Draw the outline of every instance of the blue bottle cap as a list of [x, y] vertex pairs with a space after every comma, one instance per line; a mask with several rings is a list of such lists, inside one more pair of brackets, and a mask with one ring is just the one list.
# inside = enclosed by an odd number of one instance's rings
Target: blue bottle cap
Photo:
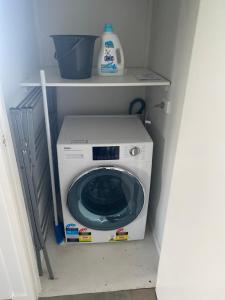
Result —
[[104, 26], [104, 32], [113, 32], [113, 27], [111, 23], [106, 23]]

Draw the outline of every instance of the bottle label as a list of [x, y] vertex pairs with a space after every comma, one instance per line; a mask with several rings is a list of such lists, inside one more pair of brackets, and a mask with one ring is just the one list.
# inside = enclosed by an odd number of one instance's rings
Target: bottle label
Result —
[[110, 40], [106, 41], [105, 42], [105, 47], [108, 48], [114, 48], [114, 45], [112, 41]]
[[115, 54], [114, 45], [113, 41], [109, 40], [107, 41], [105, 41], [104, 57], [104, 61], [101, 65], [101, 72], [104, 73], [117, 73], [118, 71], [117, 65], [115, 63]]

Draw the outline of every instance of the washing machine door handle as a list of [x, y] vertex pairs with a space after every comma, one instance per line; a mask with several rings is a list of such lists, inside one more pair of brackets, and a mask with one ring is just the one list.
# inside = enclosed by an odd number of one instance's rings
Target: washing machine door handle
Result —
[[75, 220], [82, 225], [92, 229], [101, 230], [113, 230], [128, 225], [138, 217], [144, 205], [145, 195], [143, 186], [138, 178], [129, 171], [119, 167], [111, 166], [100, 166], [85, 171], [76, 178], [74, 180], [68, 192], [67, 201], [68, 209]]

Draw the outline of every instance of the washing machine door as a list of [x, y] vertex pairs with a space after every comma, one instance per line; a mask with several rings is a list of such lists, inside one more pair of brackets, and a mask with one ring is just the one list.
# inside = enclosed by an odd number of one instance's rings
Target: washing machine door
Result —
[[136, 176], [125, 170], [114, 167], [99, 167], [85, 172], [74, 181], [69, 190], [67, 200], [68, 209], [75, 220], [86, 227], [97, 230], [113, 230], [130, 224], [140, 213], [144, 204], [144, 191], [142, 185]]

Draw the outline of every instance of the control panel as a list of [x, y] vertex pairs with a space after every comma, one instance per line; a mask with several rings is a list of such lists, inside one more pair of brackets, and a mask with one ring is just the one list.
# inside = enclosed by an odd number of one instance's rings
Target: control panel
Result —
[[64, 151], [65, 159], [69, 159], [71, 160], [76, 159], [81, 160], [86, 159], [96, 161], [114, 161], [123, 159], [140, 160], [145, 160], [145, 145], [141, 144], [122, 144], [120, 145], [100, 145], [102, 146], [94, 145], [96, 146], [88, 145], [81, 146], [79, 145], [65, 146]]
[[120, 156], [120, 147], [118, 146], [107, 146], [105, 147], [92, 147], [93, 160], [119, 160]]

